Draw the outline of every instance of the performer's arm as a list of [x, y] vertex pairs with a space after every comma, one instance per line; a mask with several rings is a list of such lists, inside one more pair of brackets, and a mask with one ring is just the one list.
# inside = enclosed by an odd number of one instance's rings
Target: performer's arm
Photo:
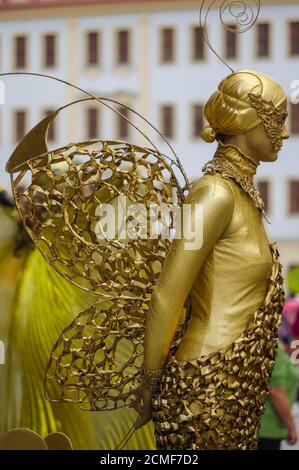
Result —
[[[233, 194], [229, 182], [220, 177], [208, 175], [197, 180], [193, 185], [185, 203], [189, 203], [191, 207], [191, 212], [183, 213], [187, 226], [194, 227], [197, 235], [203, 230], [202, 246], [195, 246], [191, 249], [190, 240], [186, 239], [186, 234], [182, 233], [181, 238], [173, 240], [158, 281], [153, 292], [146, 318], [144, 345], [144, 368], [151, 371], [163, 368], [168, 355], [170, 346], [179, 322], [184, 304], [194, 281], [207, 256], [226, 229], [232, 217], [234, 206]], [[195, 204], [201, 204], [203, 208], [203, 223], [197, 223], [200, 212]]]

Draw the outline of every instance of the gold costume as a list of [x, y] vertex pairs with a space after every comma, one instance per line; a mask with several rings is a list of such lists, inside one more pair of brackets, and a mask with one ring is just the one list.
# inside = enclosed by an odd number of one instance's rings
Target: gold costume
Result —
[[256, 450], [260, 421], [267, 396], [268, 385], [276, 354], [276, 332], [280, 323], [281, 305], [283, 301], [283, 280], [281, 275], [277, 249], [274, 243], [271, 247], [273, 266], [267, 296], [262, 306], [256, 310], [245, 331], [227, 347], [222, 348], [215, 352], [193, 360], [178, 361], [175, 356], [171, 356], [165, 368], [160, 392], [153, 401], [153, 416], [157, 448], [161, 450], [182, 448], [186, 450], [232, 450]]
[[[176, 355], [178, 360], [193, 359], [200, 356], [212, 353], [230, 344], [243, 332], [256, 309], [262, 304], [267, 292], [272, 265], [272, 257], [261, 214], [241, 187], [231, 179], [225, 179], [218, 173], [204, 175], [194, 183], [186, 202], [203, 205], [203, 247], [197, 250], [185, 250], [185, 238], [174, 239], [172, 247], [167, 257], [151, 301], [151, 308], [147, 318], [148, 335], [145, 345], [146, 365], [147, 369], [160, 369], [164, 363], [171, 344], [170, 332], [176, 328], [187, 296], [191, 289], [191, 304], [192, 314], [185, 334]], [[256, 168], [252, 163], [235, 148], [221, 144], [222, 159], [227, 159], [239, 168], [240, 173], [244, 176], [252, 179]]]
[[[145, 387], [151, 388], [153, 395], [152, 411], [157, 449], [256, 449], [261, 416], [268, 391], [268, 384], [274, 363], [277, 344], [277, 334], [284, 297], [282, 275], [276, 246], [268, 240], [263, 220], [264, 204], [254, 185], [254, 178], [259, 160], [243, 153], [236, 145], [223, 143], [225, 136], [244, 135], [258, 127], [262, 142], [269, 146], [269, 161], [276, 159], [284, 138], [288, 137], [285, 126], [286, 95], [280, 86], [266, 75], [248, 70], [241, 70], [225, 78], [205, 105], [205, 116], [209, 123], [201, 134], [208, 143], [218, 139], [218, 147], [213, 159], [203, 167], [203, 176], [195, 181], [185, 202], [191, 205], [191, 213], [187, 218], [187, 225], [194, 227], [199, 213], [196, 208], [199, 203], [203, 209], [203, 247], [186, 250], [187, 237], [174, 239], [153, 292], [146, 319], [144, 345], [144, 359], [142, 381]], [[187, 312], [182, 329], [177, 331], [185, 307]]]

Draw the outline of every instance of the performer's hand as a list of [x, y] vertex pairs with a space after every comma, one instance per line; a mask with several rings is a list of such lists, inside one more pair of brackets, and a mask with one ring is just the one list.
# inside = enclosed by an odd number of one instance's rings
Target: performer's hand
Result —
[[289, 445], [295, 445], [297, 442], [298, 438], [296, 428], [295, 422], [293, 425], [289, 427], [288, 432], [288, 434], [287, 441]]
[[133, 392], [136, 398], [130, 406], [134, 408], [140, 415], [139, 419], [135, 425], [135, 429], [140, 428], [152, 420], [152, 394], [151, 390], [142, 385], [133, 390]]

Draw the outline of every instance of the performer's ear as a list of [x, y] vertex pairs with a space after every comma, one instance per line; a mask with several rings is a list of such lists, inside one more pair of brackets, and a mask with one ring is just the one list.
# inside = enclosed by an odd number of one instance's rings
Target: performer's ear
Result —
[[47, 135], [49, 127], [54, 118], [56, 117], [60, 110], [59, 109], [49, 114], [32, 129], [28, 132], [18, 145], [12, 154], [6, 165], [6, 171], [10, 173], [18, 172], [24, 169], [27, 169], [26, 162], [37, 156], [48, 152], [47, 143]]

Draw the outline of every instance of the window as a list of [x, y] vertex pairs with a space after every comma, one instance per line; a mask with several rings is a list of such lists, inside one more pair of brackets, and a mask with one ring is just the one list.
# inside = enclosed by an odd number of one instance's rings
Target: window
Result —
[[27, 63], [27, 38], [24, 36], [19, 36], [15, 38], [15, 68], [17, 69], [21, 69], [26, 67]]
[[203, 127], [203, 105], [199, 104], [194, 104], [192, 108], [192, 138], [196, 138], [200, 137], [201, 131]]
[[290, 213], [293, 214], [299, 214], [299, 180], [296, 181], [294, 180], [292, 181], [290, 181]]
[[164, 63], [170, 63], [174, 61], [174, 32], [173, 28], [163, 28], [161, 31], [161, 61]]
[[299, 21], [295, 22], [291, 22], [289, 26], [290, 26], [290, 55], [294, 56], [295, 55], [299, 55]]
[[[122, 116], [116, 115], [117, 121], [117, 134], [119, 139], [125, 139], [129, 138], [130, 125]], [[129, 110], [125, 107], [120, 107], [118, 110], [123, 116], [129, 119]]]
[[[55, 117], [54, 119], [51, 123], [48, 129], [48, 131], [47, 140], [50, 142], [55, 141], [56, 137], [56, 128], [55, 124], [56, 122]], [[45, 117], [53, 112], [55, 110], [49, 109], [44, 112], [44, 117]]]
[[98, 138], [99, 134], [99, 110], [96, 108], [89, 108], [87, 111], [87, 137], [90, 139], [94, 139]]
[[199, 61], [204, 60], [205, 47], [204, 34], [204, 29], [199, 26], [195, 26], [197, 27], [193, 27], [192, 34], [192, 57], [193, 61]]
[[269, 57], [270, 51], [270, 27], [268, 23], [261, 23], [257, 25], [257, 56], [260, 57]]
[[236, 25], [232, 24], [226, 26], [230, 29], [229, 30], [225, 30], [225, 46], [226, 50], [225, 51], [225, 55], [227, 59], [236, 59], [237, 57], [237, 32], [236, 34], [237, 29]]
[[290, 129], [292, 134], [299, 134], [299, 102], [298, 104], [290, 103]]
[[264, 203], [265, 208], [265, 212], [268, 213], [270, 208], [269, 193], [269, 182], [267, 181], [259, 181], [257, 184], [258, 190]]
[[87, 65], [90, 66], [95, 66], [99, 64], [99, 46], [100, 36], [98, 32], [89, 32], [87, 35]]
[[174, 107], [171, 105], [163, 105], [165, 106], [161, 106], [161, 126], [162, 132], [166, 138], [173, 138], [174, 136]]
[[56, 63], [56, 36], [52, 34], [48, 34], [44, 36], [44, 66], [47, 67], [55, 67]]
[[117, 62], [120, 66], [121, 65], [129, 64], [130, 60], [130, 34], [128, 30], [122, 30], [117, 32]]
[[27, 116], [26, 115], [26, 111], [22, 110], [17, 110], [19, 111], [15, 111], [14, 119], [15, 129], [14, 133], [15, 141], [18, 142], [25, 136], [26, 132], [26, 120]]

